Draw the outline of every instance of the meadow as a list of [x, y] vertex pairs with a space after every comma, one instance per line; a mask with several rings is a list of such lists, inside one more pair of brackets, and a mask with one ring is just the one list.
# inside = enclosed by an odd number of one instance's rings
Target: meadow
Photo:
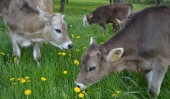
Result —
[[[8, 28], [3, 23], [0, 19], [0, 99], [79, 99], [78, 93], [74, 92], [74, 88], [75, 86], [74, 82], [80, 68], [80, 61], [82, 55], [88, 47], [90, 41], [90, 37], [92, 37], [100, 44], [101, 44], [112, 36], [116, 34], [116, 31], [113, 32], [111, 28], [111, 24], [108, 25], [108, 34], [104, 34], [103, 30], [97, 25], [93, 25], [87, 28], [83, 27], [82, 18], [84, 14], [87, 14], [92, 11], [98, 6], [108, 4], [108, 0], [69, 0], [69, 4], [65, 4], [65, 21], [67, 22], [69, 35], [73, 43], [73, 48], [69, 50], [63, 51], [47, 43], [41, 45], [41, 51], [42, 57], [41, 62], [41, 66], [37, 66], [37, 65], [33, 58], [33, 47], [26, 48], [22, 48], [21, 53], [22, 53], [20, 63], [16, 64], [13, 56], [12, 55], [12, 47], [9, 36], [8, 32]], [[141, 73], [137, 73], [133, 72], [124, 71], [120, 72], [113, 73], [106, 77], [98, 83], [88, 88], [87, 92], [85, 96], [86, 99], [151, 99], [152, 97], [147, 93], [146, 82], [144, 77]], [[170, 70], [166, 75], [164, 80], [162, 84], [161, 91], [159, 99], [168, 99], [170, 96]], [[135, 12], [144, 8], [151, 5], [133, 4]], [[59, 1], [55, 0], [55, 12], [59, 12]], [[25, 95], [25, 90], [31, 90], [31, 95]], [[117, 91], [120, 94], [116, 94]]]

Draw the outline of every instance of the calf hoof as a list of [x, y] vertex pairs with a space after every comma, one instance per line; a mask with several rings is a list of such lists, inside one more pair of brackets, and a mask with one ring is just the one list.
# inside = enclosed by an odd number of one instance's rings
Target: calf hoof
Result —
[[149, 90], [149, 92], [153, 98], [153, 99], [157, 99], [157, 95], [158, 96], [156, 92], [152, 90]]
[[41, 57], [38, 57], [34, 60], [36, 61], [38, 66], [40, 66]]

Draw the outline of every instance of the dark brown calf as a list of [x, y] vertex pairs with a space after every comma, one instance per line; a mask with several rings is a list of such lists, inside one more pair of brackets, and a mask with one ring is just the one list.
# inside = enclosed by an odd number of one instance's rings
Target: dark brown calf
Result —
[[113, 25], [116, 19], [122, 21], [128, 17], [131, 13], [132, 12], [132, 8], [133, 8], [131, 4], [117, 3], [115, 4], [113, 4], [99, 7], [94, 11], [87, 15], [84, 15], [83, 21], [84, 23], [84, 25], [98, 24], [103, 27], [103, 28], [106, 32], [106, 24], [111, 23], [113, 23]]

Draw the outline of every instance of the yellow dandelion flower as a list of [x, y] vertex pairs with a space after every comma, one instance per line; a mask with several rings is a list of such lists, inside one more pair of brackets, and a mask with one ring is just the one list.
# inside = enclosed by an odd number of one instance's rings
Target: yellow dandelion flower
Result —
[[71, 35], [72, 37], [73, 40], [75, 38], [74, 35], [74, 34]]
[[74, 90], [75, 92], [79, 93], [81, 91], [79, 87], [75, 87]]
[[1, 51], [0, 54], [4, 56], [5, 54], [6, 53]]
[[26, 75], [25, 79], [29, 79], [28, 75], [27, 77]]
[[63, 53], [59, 52], [58, 55], [61, 55]]
[[13, 78], [8, 79], [11, 81], [15, 79]]
[[27, 81], [23, 78], [21, 78], [20, 83], [25, 83]]
[[118, 90], [118, 91], [115, 92], [118, 94], [120, 94], [122, 92]]
[[79, 96], [79, 98], [84, 98], [84, 94], [82, 93], [80, 93]]
[[75, 50], [78, 52], [81, 50], [77, 49]]
[[28, 90], [25, 90], [24, 94], [27, 95], [31, 95], [32, 91], [30, 89], [26, 89]]
[[23, 78], [17, 78], [17, 80], [21, 80]]
[[75, 37], [78, 39], [81, 37], [79, 36]]
[[79, 61], [78, 60], [74, 60], [74, 64], [79, 65]]
[[114, 93], [114, 95], [113, 93], [111, 97], [114, 97], [118, 95]]
[[46, 81], [46, 78], [45, 77], [41, 77], [42, 82], [43, 81]]
[[63, 74], [67, 75], [65, 74], [69, 73], [65, 70], [64, 69]]
[[64, 56], [67, 54], [64, 52], [62, 52], [61, 55]]
[[14, 62], [17, 62], [18, 58], [19, 57], [14, 57]]

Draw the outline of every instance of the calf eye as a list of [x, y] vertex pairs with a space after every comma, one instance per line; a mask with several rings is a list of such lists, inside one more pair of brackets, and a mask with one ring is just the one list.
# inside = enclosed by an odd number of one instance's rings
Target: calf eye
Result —
[[96, 69], [96, 67], [90, 67], [89, 70], [90, 72]]
[[61, 30], [59, 29], [55, 29], [55, 30], [57, 33], [61, 33]]

